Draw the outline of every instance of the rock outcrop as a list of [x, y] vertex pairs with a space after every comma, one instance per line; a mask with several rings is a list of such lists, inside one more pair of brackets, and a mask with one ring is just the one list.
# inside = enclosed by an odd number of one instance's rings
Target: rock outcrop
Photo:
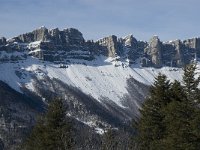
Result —
[[123, 58], [129, 59], [132, 63], [133, 61], [133, 63], [137, 61], [137, 59], [141, 58], [142, 55], [143, 57], [144, 49], [147, 45], [146, 43], [141, 41], [137, 41], [136, 38], [133, 37], [133, 35], [129, 35], [124, 38], [119, 39], [120, 43], [121, 46], [119, 47], [121, 48], [120, 53], [120, 54], [125, 57]]
[[156, 67], [160, 67], [162, 64], [162, 44], [159, 38], [157, 37], [159, 36], [153, 36], [150, 40], [149, 44], [148, 45], [145, 49], [144, 51], [151, 57], [151, 61], [154, 66]]
[[[13, 38], [6, 40], [6, 38], [0, 38], [0, 51], [5, 51], [11, 53], [16, 51], [19, 52], [28, 52], [28, 54], [38, 58], [42, 60], [60, 62], [64, 63], [66, 59], [79, 59], [92, 60], [95, 55], [103, 55], [115, 58], [116, 56], [121, 59], [127, 60], [131, 63], [136, 63], [140, 62], [142, 67], [159, 67], [166, 66], [181, 67], [187, 64], [200, 58], [200, 38], [195, 38], [189, 39], [182, 41], [178, 40], [166, 42], [161, 42], [157, 35], [152, 37], [149, 42], [139, 41], [131, 35], [129, 35], [123, 38], [118, 38], [117, 36], [113, 35], [103, 38], [95, 42], [93, 41], [85, 41], [81, 32], [76, 29], [72, 28], [65, 29], [61, 31], [57, 28], [50, 30], [44, 27], [41, 27], [31, 32], [23, 34]], [[2, 60], [10, 60], [5, 56], [6, 58]], [[19, 58], [23, 59], [22, 57]]]
[[81, 32], [76, 29], [72, 28], [62, 30], [61, 32], [58, 28], [50, 30], [44, 27], [42, 27], [40, 28], [28, 33], [20, 35], [11, 39], [7, 40], [8, 45], [6, 45], [5, 40], [0, 40], [0, 45], [4, 46], [0, 48], [0, 50], [5, 51], [17, 51], [21, 50], [26, 51], [28, 50], [29, 55], [31, 55], [39, 58], [40, 59], [50, 61], [62, 61], [65, 59], [70, 58], [85, 59], [89, 60], [93, 58], [92, 57], [88, 48], [85, 44], [86, 43]]
[[137, 49], [138, 45], [138, 41], [136, 40], [137, 39], [132, 36], [134, 35], [129, 35], [127, 36], [123, 39], [124, 45], [125, 46], [129, 47], [133, 49]]
[[106, 37], [97, 41], [100, 46], [102, 46], [102, 50], [105, 52], [103, 52], [104, 54], [105, 55], [109, 57], [115, 57], [115, 55], [119, 52], [118, 45], [117, 37], [115, 35], [111, 35], [113, 36]]
[[7, 41], [6, 43], [6, 39], [7, 38], [3, 37], [1, 38], [0, 39], [0, 47], [2, 45], [6, 45]]
[[184, 41], [183, 40], [184, 46], [185, 44], [187, 48], [188, 47], [194, 51], [195, 51], [196, 55], [195, 57], [199, 58], [200, 56], [200, 38], [191, 38], [193, 39], [188, 39]]
[[160, 40], [157, 36], [154, 36], [150, 41], [148, 45], [144, 50], [145, 57], [143, 59], [147, 60], [144, 66], [150, 66], [159, 67], [166, 66], [177, 67], [181, 67], [191, 62], [196, 60], [198, 57], [200, 49], [198, 44], [198, 39], [191, 39], [183, 41], [179, 40], [171, 41], [163, 43]]

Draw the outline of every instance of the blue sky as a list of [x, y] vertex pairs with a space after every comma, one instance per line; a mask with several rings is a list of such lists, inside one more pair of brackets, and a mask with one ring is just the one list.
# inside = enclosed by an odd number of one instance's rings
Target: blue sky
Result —
[[128, 34], [133, 34], [138, 40], [149, 40], [154, 35], [158, 35], [163, 41], [177, 39], [183, 39], [200, 36], [200, 12], [199, 14], [200, 0], [0, 0], [0, 36], [11, 37], [30, 31], [41, 26], [45, 26], [48, 28], [53, 28], [57, 27], [60, 29], [72, 27], [79, 29], [83, 34], [85, 39], [93, 39], [95, 40], [113, 34], [122, 37]]

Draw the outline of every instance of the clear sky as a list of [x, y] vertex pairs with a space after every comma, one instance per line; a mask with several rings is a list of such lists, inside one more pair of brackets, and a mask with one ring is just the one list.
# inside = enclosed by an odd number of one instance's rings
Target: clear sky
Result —
[[113, 34], [122, 37], [128, 34], [133, 34], [138, 40], [149, 40], [153, 35], [157, 35], [164, 41], [178, 39], [183, 39], [200, 36], [200, 0], [0, 0], [0, 36], [4, 36], [8, 38], [30, 31], [41, 26], [45, 26], [48, 28], [53, 28], [57, 27], [60, 29], [72, 27], [79, 29], [82, 32], [85, 39], [94, 39], [94, 40]]

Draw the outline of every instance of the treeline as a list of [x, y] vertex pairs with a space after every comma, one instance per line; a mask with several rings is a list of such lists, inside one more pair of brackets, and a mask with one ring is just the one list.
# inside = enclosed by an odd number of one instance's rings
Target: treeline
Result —
[[[78, 140], [84, 141], [82, 149], [115, 150], [196, 150], [200, 149], [200, 91], [198, 87], [200, 82], [200, 77], [196, 76], [196, 64], [192, 64], [185, 67], [184, 70], [183, 80], [181, 82], [177, 81], [170, 82], [165, 75], [159, 74], [155, 79], [154, 83], [150, 89], [150, 93], [140, 110], [141, 114], [140, 118], [132, 122], [132, 131], [126, 132], [129, 130], [110, 130], [101, 136], [96, 134], [87, 138], [83, 136]], [[54, 100], [49, 105], [47, 113], [39, 119], [32, 132], [21, 147], [21, 149], [30, 150], [59, 150], [76, 149], [77, 139], [77, 132], [74, 132], [74, 125], [65, 114], [66, 110], [61, 100]]]

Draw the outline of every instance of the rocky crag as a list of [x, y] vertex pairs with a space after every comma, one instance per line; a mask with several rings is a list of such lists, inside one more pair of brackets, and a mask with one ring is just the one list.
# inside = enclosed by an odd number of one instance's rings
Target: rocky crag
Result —
[[[142, 67], [159, 67], [166, 66], [181, 67], [199, 58], [200, 56], [200, 38], [196, 38], [188, 39], [183, 41], [179, 40], [163, 42], [156, 36], [152, 37], [149, 42], [143, 41], [139, 41], [131, 35], [129, 35], [123, 38], [119, 38], [114, 35], [109, 36], [96, 41], [95, 42], [90, 40], [86, 41], [83, 37], [82, 33], [76, 29], [73, 28], [65, 29], [61, 31], [58, 28], [50, 30], [44, 27], [42, 27], [31, 32], [23, 34], [13, 38], [9, 39], [2, 37], [0, 40], [0, 52], [5, 51], [10, 53], [14, 52], [23, 51], [28, 51], [28, 55], [34, 56], [42, 60], [56, 62], [60, 62], [65, 63], [66, 59], [71, 59], [69, 58], [92, 60], [95, 55], [99, 55], [101, 54], [110, 57], [114, 57], [118, 56], [122, 59], [128, 59], [130, 63], [139, 62]], [[6, 57], [1, 56], [0, 60], [3, 61], [23, 59], [26, 57], [26, 54], [20, 56], [10, 55], [10, 59], [7, 55]]]

